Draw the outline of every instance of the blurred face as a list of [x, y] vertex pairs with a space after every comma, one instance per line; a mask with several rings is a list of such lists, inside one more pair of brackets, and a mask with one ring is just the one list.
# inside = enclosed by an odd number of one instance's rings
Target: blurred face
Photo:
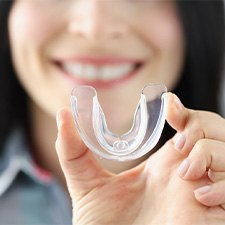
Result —
[[92, 85], [97, 89], [98, 95], [107, 119], [110, 120], [108, 125], [113, 130], [120, 124], [121, 129], [125, 128], [128, 120], [132, 118], [135, 108], [140, 97], [141, 90], [145, 84], [152, 82], [162, 82], [171, 90], [177, 83], [182, 65], [184, 53], [184, 41], [176, 7], [174, 1], [150, 0], [16, 0], [11, 11], [9, 22], [9, 30], [12, 54], [15, 67], [19, 79], [31, 98], [46, 114], [54, 116], [58, 108], [69, 105], [70, 90], [75, 86], [82, 84]]

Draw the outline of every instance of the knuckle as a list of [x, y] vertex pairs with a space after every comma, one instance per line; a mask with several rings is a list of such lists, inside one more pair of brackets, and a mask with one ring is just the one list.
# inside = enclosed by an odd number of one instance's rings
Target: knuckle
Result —
[[203, 130], [200, 124], [196, 122], [193, 124], [193, 126], [191, 130], [192, 134], [193, 133], [197, 140], [201, 140], [205, 138], [205, 135]]
[[205, 139], [199, 139], [196, 143], [194, 147], [195, 151], [197, 154], [201, 154], [204, 153], [207, 147], [207, 140]]
[[204, 126], [203, 127], [202, 117], [201, 113], [199, 111], [195, 111], [194, 113], [194, 117], [193, 115], [192, 118], [190, 121], [191, 125], [191, 129], [195, 136], [197, 136], [199, 138], [204, 138], [205, 136], [203, 128]]

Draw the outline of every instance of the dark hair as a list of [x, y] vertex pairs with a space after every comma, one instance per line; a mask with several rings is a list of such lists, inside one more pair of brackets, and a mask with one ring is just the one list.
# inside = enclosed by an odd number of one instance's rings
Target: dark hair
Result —
[[[217, 95], [222, 72], [225, 34], [224, 23], [225, 22], [223, 0], [196, 1], [178, 0], [177, 4], [186, 40], [187, 49], [186, 54], [185, 64], [183, 69], [182, 76], [174, 92], [178, 95], [186, 106], [193, 108], [214, 111], [218, 111], [218, 99]], [[1, 78], [0, 87], [0, 148], [1, 148], [7, 135], [16, 123], [25, 124], [27, 116], [26, 95], [23, 89], [17, 81], [11, 58], [10, 51], [8, 33], [8, 17], [12, 4], [12, 0], [0, 0], [0, 74]], [[167, 138], [170, 136], [166, 134]]]
[[179, 95], [186, 106], [196, 109], [203, 109], [207, 110], [218, 111], [218, 91], [223, 71], [225, 35], [225, 26], [224, 3], [222, 0], [215, 0], [213, 1], [209, 0], [200, 1], [178, 0], [178, 4], [180, 15], [182, 21], [187, 44], [186, 63], [183, 69], [183, 76], [175, 91]]
[[15, 124], [20, 122], [24, 124], [26, 117], [26, 95], [24, 91], [19, 83], [16, 78], [14, 69], [11, 57], [11, 54], [9, 46], [8, 27], [8, 18], [9, 14], [13, 1], [11, 0], [0, 0], [0, 78], [0, 123], [0, 148], [1, 150], [7, 136], [15, 126]]

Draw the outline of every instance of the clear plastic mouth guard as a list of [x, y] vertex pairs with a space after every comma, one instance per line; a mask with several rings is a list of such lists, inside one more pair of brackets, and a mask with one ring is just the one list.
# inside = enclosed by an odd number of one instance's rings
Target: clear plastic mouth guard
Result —
[[76, 126], [81, 137], [84, 142], [89, 149], [101, 157], [112, 160], [125, 161], [137, 159], [153, 149], [157, 143], [161, 135], [165, 123], [166, 99], [167, 88], [162, 84], [148, 84], [142, 89], [138, 105], [134, 114], [132, 127], [129, 131], [121, 135], [119, 135], [110, 131], [107, 126], [107, 122], [103, 111], [99, 103], [96, 90], [90, 86], [80, 86], [73, 88], [71, 96], [71, 105]]

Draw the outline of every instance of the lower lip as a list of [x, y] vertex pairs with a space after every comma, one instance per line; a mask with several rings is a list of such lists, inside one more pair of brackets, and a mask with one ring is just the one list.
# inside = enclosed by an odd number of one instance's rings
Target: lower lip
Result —
[[87, 85], [92, 86], [99, 89], [103, 89], [110, 88], [120, 85], [129, 80], [137, 74], [140, 69], [140, 67], [139, 67], [135, 69], [130, 73], [126, 75], [121, 78], [113, 79], [115, 80], [106, 81], [98, 80], [90, 81], [83, 79], [78, 78], [71, 75], [66, 72], [58, 65], [56, 65], [59, 70], [61, 71], [64, 76], [70, 80], [70, 82], [72, 81], [74, 85]]

